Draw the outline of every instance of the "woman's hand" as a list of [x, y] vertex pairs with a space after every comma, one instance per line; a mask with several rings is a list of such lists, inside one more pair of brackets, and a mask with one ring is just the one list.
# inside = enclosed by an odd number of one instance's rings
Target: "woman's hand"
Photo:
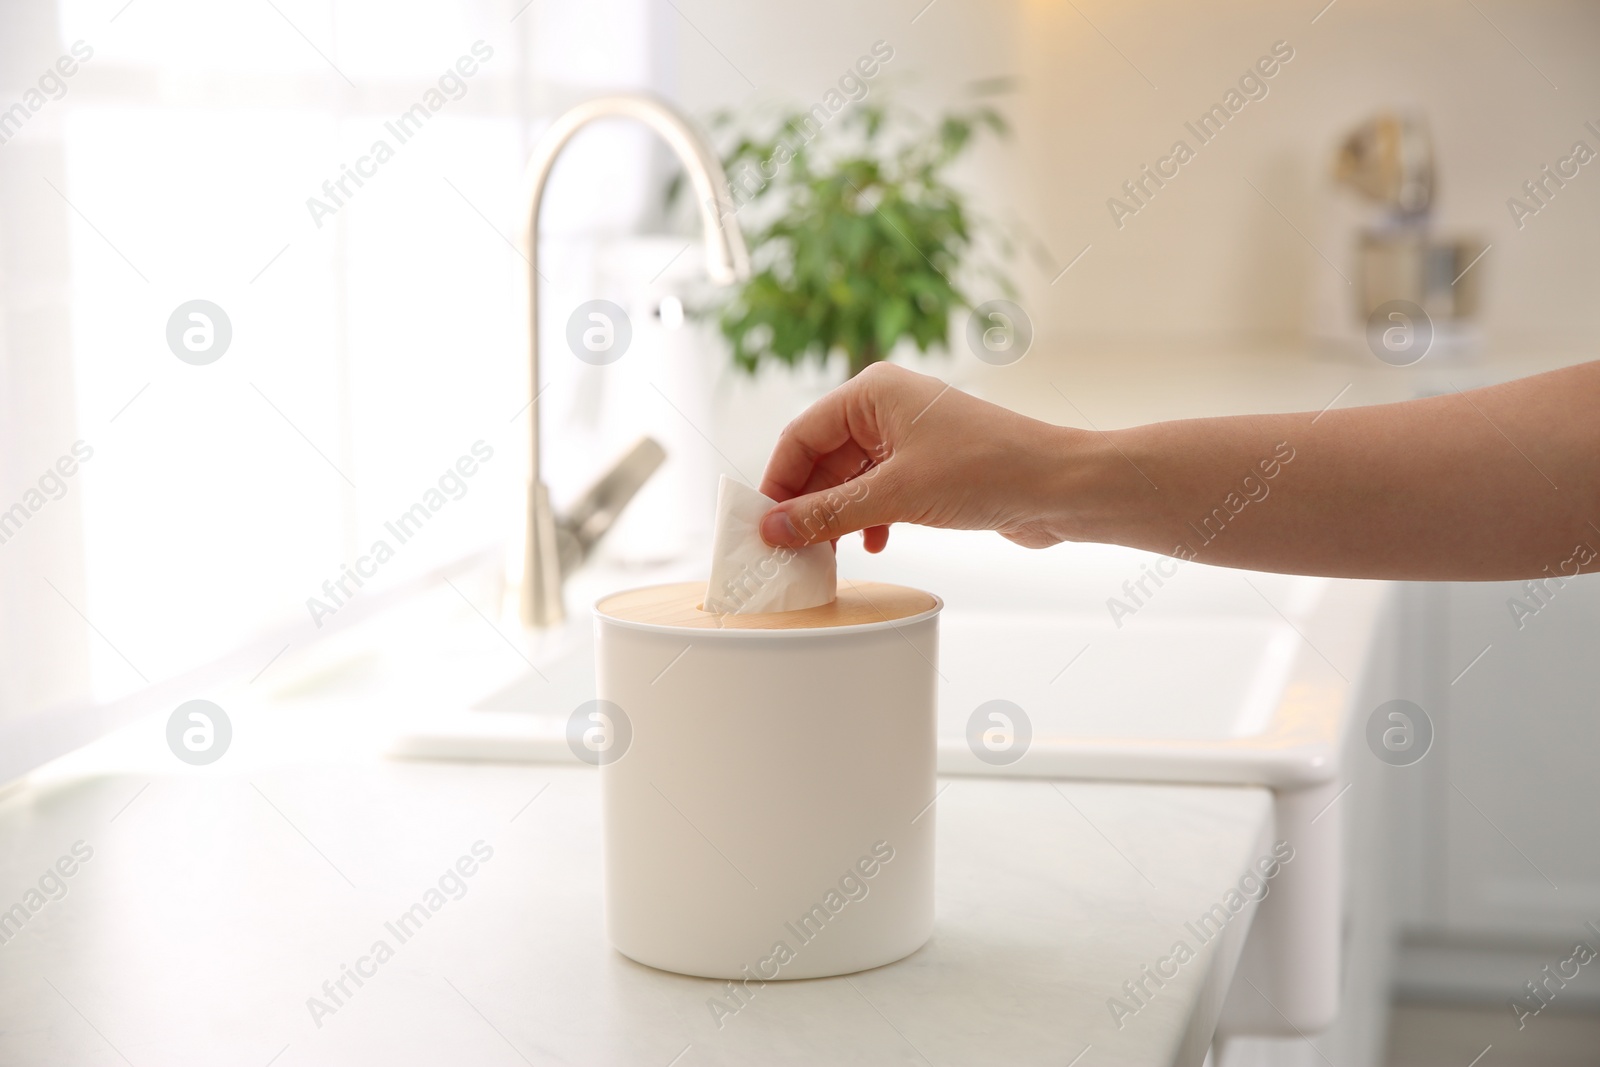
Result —
[[1060, 506], [1070, 495], [1062, 481], [1073, 449], [1090, 447], [1081, 432], [1040, 422], [970, 396], [938, 380], [886, 363], [877, 363], [817, 402], [784, 429], [766, 468], [760, 490], [781, 503], [766, 514], [760, 527], [763, 538], [774, 546], [798, 547], [862, 530], [867, 551], [882, 551], [893, 521], [960, 529], [991, 529], [1027, 547], [1047, 547], [1071, 536]]

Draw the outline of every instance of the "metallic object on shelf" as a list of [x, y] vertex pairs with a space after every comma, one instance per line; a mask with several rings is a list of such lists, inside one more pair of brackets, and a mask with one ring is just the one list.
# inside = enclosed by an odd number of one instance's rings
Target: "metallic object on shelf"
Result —
[[1433, 203], [1435, 186], [1433, 144], [1426, 121], [1419, 116], [1382, 113], [1361, 124], [1346, 137], [1337, 154], [1335, 172], [1338, 180], [1403, 218], [1417, 218], [1426, 215]]
[[1431, 219], [1437, 193], [1436, 163], [1432, 138], [1426, 120], [1418, 114], [1379, 113], [1349, 132], [1335, 156], [1335, 179], [1380, 207], [1382, 216], [1376, 225], [1361, 230], [1357, 239], [1356, 314], [1364, 321], [1378, 307], [1398, 299], [1422, 308], [1436, 324], [1464, 323], [1475, 317], [1481, 305], [1482, 268], [1471, 269], [1488, 246], [1473, 236], [1438, 237], [1432, 232]]
[[661, 99], [647, 94], [616, 94], [581, 103], [555, 120], [535, 148], [527, 173], [526, 210], [520, 245], [526, 268], [531, 407], [530, 471], [521, 542], [507, 573], [516, 583], [517, 614], [526, 628], [553, 627], [565, 620], [561, 581], [586, 556], [626, 502], [659, 465], [665, 453], [652, 441], [642, 442], [592, 488], [569, 519], [558, 522], [552, 511], [540, 464], [538, 255], [540, 210], [550, 171], [573, 135], [593, 120], [615, 117], [636, 119], [655, 131], [675, 153], [685, 169], [702, 215], [708, 275], [714, 283], [729, 284], [749, 276], [748, 252], [726, 197], [727, 180], [719, 160], [687, 118]]

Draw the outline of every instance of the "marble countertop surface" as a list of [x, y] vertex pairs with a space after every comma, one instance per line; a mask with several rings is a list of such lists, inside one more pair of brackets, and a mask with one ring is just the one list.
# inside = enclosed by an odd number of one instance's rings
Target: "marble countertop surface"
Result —
[[[904, 961], [849, 977], [768, 984], [719, 1026], [708, 1002], [726, 994], [721, 983], [651, 970], [610, 949], [602, 925], [598, 782], [591, 768], [350, 760], [318, 745], [317, 723], [333, 721], [328, 705], [255, 709], [234, 701], [236, 745], [278, 718], [295, 725], [304, 759], [196, 767], [58, 765], [0, 795], [0, 907], [30, 912], [0, 947], [0, 1063], [101, 1065], [526, 1064], [618, 1064], [677, 1067], [711, 1064], [1200, 1064], [1252, 915], [1248, 906], [1206, 943], [1187, 924], [1212, 908], [1271, 847], [1271, 795], [1253, 788], [947, 778], [933, 814], [938, 818], [938, 920], [932, 941]], [[386, 925], [427, 895], [462, 856], [477, 856], [473, 877], [448, 882], [428, 923], [403, 941]], [[1195, 954], [1148, 996], [1133, 1002], [1124, 989], [1184, 941]], [[1108, 1004], [1116, 996], [1128, 1010], [1118, 1020]], [[368, 972], [358, 986], [345, 968]]]

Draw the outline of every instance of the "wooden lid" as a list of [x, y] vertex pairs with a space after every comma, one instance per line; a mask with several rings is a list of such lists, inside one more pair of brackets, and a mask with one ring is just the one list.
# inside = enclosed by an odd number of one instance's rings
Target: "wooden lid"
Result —
[[929, 593], [903, 586], [878, 582], [852, 582], [841, 577], [836, 600], [830, 604], [793, 611], [759, 614], [717, 614], [702, 610], [706, 586], [704, 582], [685, 582], [624, 591], [601, 599], [596, 606], [596, 613], [619, 621], [688, 629], [786, 630], [843, 627], [895, 621], [916, 616], [936, 608], [940, 602]]

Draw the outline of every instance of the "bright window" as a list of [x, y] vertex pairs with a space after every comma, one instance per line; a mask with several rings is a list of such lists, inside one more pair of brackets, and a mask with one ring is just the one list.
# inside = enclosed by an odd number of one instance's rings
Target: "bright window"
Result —
[[[66, 0], [43, 30], [35, 13], [0, 12], [0, 34], [26, 40], [24, 67], [44, 71], [79, 40], [92, 54], [0, 150], [3, 188], [22, 191], [0, 287], [10, 412], [0, 453], [63, 455], [80, 438], [94, 451], [71, 481], [71, 506], [50, 505], [0, 549], [0, 578], [16, 612], [53, 620], [5, 655], [36, 659], [45, 645], [83, 647], [57, 656], [48, 683], [7, 693], [0, 715], [13, 718], [61, 701], [107, 701], [214, 660], [270, 631], [317, 635], [307, 604], [385, 540], [393, 556], [363, 564], [367, 593], [505, 541], [520, 502], [527, 455], [521, 261], [515, 247], [523, 168], [534, 139], [556, 110], [601, 88], [652, 88], [662, 50], [642, 0], [570, 6], [552, 2], [377, 3], [372, 0], [289, 0], [244, 4], [173, 0]], [[656, 155], [639, 132], [606, 127], [584, 136], [546, 199], [547, 272], [580, 289], [585, 265], [562, 249], [640, 225], [654, 203]], [[228, 349], [213, 363], [191, 366], [168, 347], [168, 317], [194, 299], [220, 306], [232, 331]], [[39, 476], [32, 459], [2, 463], [4, 509]], [[42, 342], [16, 325], [36, 304], [59, 309], [60, 329]], [[401, 541], [391, 527], [415, 505], [443, 499], [422, 528]], [[556, 36], [609, 44], [581, 54], [542, 45]], [[220, 324], [183, 317], [197, 345]], [[46, 403], [32, 404], [24, 386], [42, 377]], [[39, 375], [32, 360], [71, 372]], [[557, 407], [546, 423], [572, 423]]]

